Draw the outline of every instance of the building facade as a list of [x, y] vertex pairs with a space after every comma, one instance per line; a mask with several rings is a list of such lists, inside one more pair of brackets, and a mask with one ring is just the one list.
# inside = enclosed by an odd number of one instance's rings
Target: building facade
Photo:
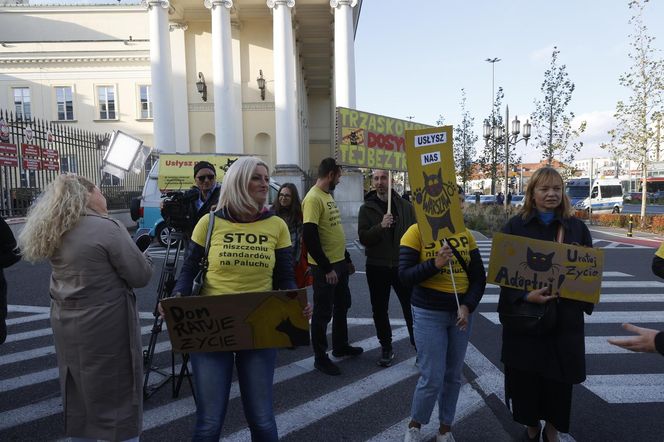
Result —
[[258, 155], [287, 178], [302, 181], [302, 172], [315, 168], [321, 159], [334, 154], [334, 111], [336, 106], [355, 107], [354, 38], [362, 2], [357, 0], [148, 0], [135, 5], [47, 6], [12, 4], [0, 7], [0, 107], [10, 110], [23, 120], [35, 117], [100, 133], [123, 130], [162, 152], [240, 153]]

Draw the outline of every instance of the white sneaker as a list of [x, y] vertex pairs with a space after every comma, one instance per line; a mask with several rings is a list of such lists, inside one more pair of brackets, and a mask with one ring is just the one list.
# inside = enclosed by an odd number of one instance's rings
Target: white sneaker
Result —
[[436, 442], [455, 442], [455, 440], [451, 432], [448, 432], [442, 435], [439, 433], [437, 433], [436, 438]]
[[404, 442], [420, 442], [421, 438], [420, 428], [414, 427], [408, 427], [406, 434], [405, 432]]

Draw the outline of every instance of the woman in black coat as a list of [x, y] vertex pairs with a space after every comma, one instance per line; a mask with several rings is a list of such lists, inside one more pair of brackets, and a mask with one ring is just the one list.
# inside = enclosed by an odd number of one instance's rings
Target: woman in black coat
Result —
[[2, 217], [0, 217], [0, 344], [5, 343], [7, 332], [6, 326], [7, 308], [7, 285], [4, 276], [3, 269], [8, 267], [14, 264], [20, 260], [20, 255], [16, 248], [17, 244], [10, 228]]
[[[554, 329], [542, 335], [527, 335], [503, 328], [503, 340], [501, 359], [505, 366], [505, 396], [508, 407], [511, 401], [514, 420], [527, 426], [525, 440], [539, 440], [540, 420], [546, 420], [543, 441], [558, 441], [558, 432], [569, 433], [569, 426], [573, 384], [581, 383], [586, 379], [584, 336], [584, 313], [592, 314], [593, 304], [574, 300], [559, 298], [551, 294], [549, 286], [529, 292], [510, 288], [501, 288], [498, 312], [508, 310], [511, 305], [526, 302], [538, 303], [557, 302], [557, 317]], [[592, 240], [589, 230], [582, 221], [571, 216], [571, 206], [564, 192], [564, 183], [559, 173], [553, 168], [545, 167], [536, 171], [529, 182], [522, 210], [503, 227], [504, 233], [541, 240], [556, 241], [560, 231], [563, 243], [592, 247]]]

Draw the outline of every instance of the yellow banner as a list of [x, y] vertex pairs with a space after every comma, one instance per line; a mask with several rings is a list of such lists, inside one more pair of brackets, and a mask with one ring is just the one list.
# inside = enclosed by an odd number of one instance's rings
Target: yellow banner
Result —
[[222, 183], [223, 176], [230, 166], [240, 155], [234, 154], [160, 154], [159, 159], [159, 163], [158, 186], [161, 191], [186, 190], [195, 185], [194, 172], [194, 168], [195, 164], [201, 161], [206, 161], [214, 165], [216, 170], [216, 180]]
[[408, 170], [408, 174], [412, 195], [411, 199], [416, 212], [416, 216], [424, 244], [438, 242], [447, 236], [461, 232], [465, 229], [459, 196], [453, 157], [452, 126], [416, 130], [407, 130], [405, 135]]
[[487, 283], [529, 291], [547, 286], [551, 286], [551, 292], [565, 298], [594, 303], [599, 303], [604, 260], [603, 250], [592, 248], [532, 239], [514, 235], [494, 233], [487, 279]]
[[337, 159], [340, 164], [357, 167], [402, 171], [406, 171], [405, 130], [426, 128], [430, 126], [412, 122], [345, 108], [339, 106], [336, 110], [336, 128], [337, 132], [336, 141]]

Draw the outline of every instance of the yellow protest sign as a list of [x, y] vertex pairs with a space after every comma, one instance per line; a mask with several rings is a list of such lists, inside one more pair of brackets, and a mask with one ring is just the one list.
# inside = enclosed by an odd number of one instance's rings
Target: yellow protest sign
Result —
[[349, 166], [389, 170], [406, 171], [405, 136], [405, 130], [425, 128], [430, 126], [412, 122], [346, 108], [338, 107], [336, 111], [336, 142], [337, 160], [340, 164]]
[[233, 162], [240, 156], [236, 154], [160, 154], [159, 159], [159, 163], [158, 186], [161, 191], [186, 190], [195, 184], [193, 169], [196, 163], [202, 161], [206, 161], [214, 165], [216, 170], [216, 178], [218, 182], [221, 182], [225, 173]]
[[406, 149], [409, 179], [412, 195], [412, 202], [414, 206], [417, 220], [424, 243], [437, 242], [446, 237], [460, 232], [465, 229], [460, 203], [453, 157], [452, 126], [441, 127], [406, 131]]
[[161, 301], [164, 312], [173, 351], [180, 352], [237, 351], [248, 349], [273, 348], [309, 345], [309, 333], [308, 320], [301, 314], [307, 303], [306, 289], [212, 296], [199, 296], [168, 298]]
[[604, 259], [603, 251], [599, 249], [532, 239], [520, 236], [494, 233], [487, 279], [487, 283], [529, 291], [547, 286], [551, 286], [551, 292], [565, 298], [594, 303], [599, 303]]

